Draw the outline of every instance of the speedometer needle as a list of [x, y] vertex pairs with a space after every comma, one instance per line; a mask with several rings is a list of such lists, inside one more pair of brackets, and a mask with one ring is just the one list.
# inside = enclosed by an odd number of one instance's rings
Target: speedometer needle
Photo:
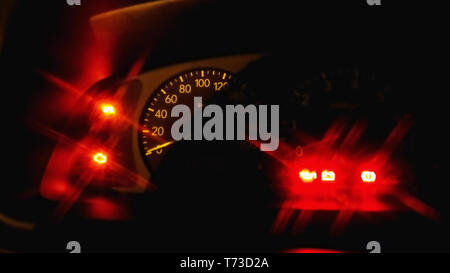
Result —
[[153, 148], [146, 151], [146, 156], [150, 155], [150, 153], [151, 155], [153, 151], [158, 150], [165, 147], [170, 145], [174, 143], [174, 141], [171, 141], [164, 143]]

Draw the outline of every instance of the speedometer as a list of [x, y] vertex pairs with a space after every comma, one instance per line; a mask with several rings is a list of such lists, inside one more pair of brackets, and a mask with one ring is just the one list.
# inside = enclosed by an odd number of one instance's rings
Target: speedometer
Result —
[[192, 108], [193, 106], [194, 97], [202, 97], [202, 101], [205, 102], [216, 93], [225, 91], [228, 87], [230, 82], [233, 78], [233, 74], [227, 71], [211, 68], [200, 68], [179, 73], [166, 81], [154, 91], [147, 101], [143, 109], [139, 122], [139, 130], [138, 137], [141, 153], [147, 166], [151, 171], [155, 171], [164, 155], [165, 152], [174, 141], [171, 136], [171, 128], [176, 119], [171, 117], [171, 111], [173, 107], [179, 104], [184, 104]]

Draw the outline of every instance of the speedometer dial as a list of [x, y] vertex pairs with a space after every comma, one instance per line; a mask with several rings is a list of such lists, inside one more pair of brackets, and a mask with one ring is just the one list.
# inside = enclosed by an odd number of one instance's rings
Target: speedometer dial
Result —
[[195, 95], [202, 98], [202, 102], [207, 102], [209, 98], [216, 93], [225, 91], [233, 77], [232, 73], [218, 69], [208, 68], [201, 68], [193, 70], [186, 71], [176, 75], [169, 79], [154, 91], [145, 105], [139, 123], [139, 128], [138, 139], [142, 155], [149, 169], [152, 171], [156, 170], [165, 152], [174, 142], [171, 136], [171, 127], [173, 123], [177, 118], [171, 118], [171, 111], [174, 106], [178, 104], [184, 104], [192, 108]]

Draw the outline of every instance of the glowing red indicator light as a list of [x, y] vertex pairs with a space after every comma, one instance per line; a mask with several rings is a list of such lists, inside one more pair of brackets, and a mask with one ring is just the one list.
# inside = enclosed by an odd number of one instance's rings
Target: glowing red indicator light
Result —
[[336, 176], [334, 172], [332, 171], [324, 170], [323, 172], [322, 170], [321, 176], [321, 180], [327, 182], [334, 182], [336, 178]]
[[101, 106], [102, 112], [106, 115], [114, 115], [116, 112], [116, 110], [114, 106], [110, 104], [102, 104]]
[[361, 178], [364, 183], [371, 183], [375, 182], [376, 178], [376, 176], [375, 172], [371, 171], [363, 171], [361, 174]]
[[106, 164], [107, 162], [107, 156], [103, 153], [95, 153], [97, 154], [93, 155], [93, 161], [98, 164], [101, 165]]
[[303, 182], [307, 183], [311, 183], [312, 182], [316, 179], [317, 179], [317, 173], [314, 171], [310, 172], [309, 170], [305, 169], [299, 172], [299, 176]]

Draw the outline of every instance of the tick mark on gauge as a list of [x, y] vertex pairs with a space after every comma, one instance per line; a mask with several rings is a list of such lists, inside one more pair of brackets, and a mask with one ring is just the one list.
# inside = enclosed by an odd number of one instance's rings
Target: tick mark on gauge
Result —
[[161, 88], [161, 92], [164, 94], [166, 94], [166, 91], [162, 89]]
[[148, 108], [149, 111], [154, 112], [154, 109], [150, 108]]
[[184, 81], [182, 77], [181, 75], [179, 78], [181, 82], [185, 82]]

